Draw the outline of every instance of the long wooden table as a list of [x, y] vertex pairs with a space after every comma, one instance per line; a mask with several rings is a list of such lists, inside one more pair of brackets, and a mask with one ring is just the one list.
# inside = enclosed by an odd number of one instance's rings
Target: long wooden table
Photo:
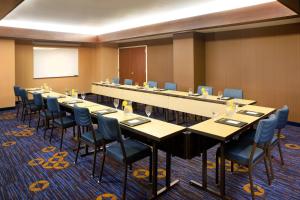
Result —
[[[92, 84], [91, 89], [92, 93], [109, 97], [128, 100], [138, 103], [150, 105], [176, 111], [197, 115], [207, 117], [212, 117], [213, 113], [217, 113], [224, 112], [226, 105], [226, 101], [222, 100], [219, 100], [217, 96], [209, 95], [207, 97], [199, 96], [189, 96], [188, 92], [176, 91], [167, 90], [161, 91], [151, 88], [146, 89], [141, 87], [132, 86], [126, 85], [121, 85], [98, 83], [96, 82]], [[247, 105], [254, 104], [257, 102], [253, 100], [239, 99], [235, 99], [236, 103], [243, 105]]]
[[[158, 148], [160, 144], [177, 135], [184, 131], [185, 127], [150, 118], [152, 119], [150, 122], [140, 125], [132, 127], [127, 126], [120, 123], [120, 127], [124, 130], [130, 131], [131, 135], [141, 138], [151, 143], [152, 149], [152, 154], [153, 158], [152, 167], [153, 174], [152, 179], [152, 198], [155, 198], [159, 195], [166, 191], [179, 182], [179, 180], [171, 181], [171, 152], [166, 150], [166, 182], [165, 186], [157, 192], [157, 180], [158, 158]], [[52, 97], [57, 97], [60, 105], [72, 109], [76, 104], [71, 104], [63, 103], [69, 101], [74, 100], [74, 98], [58, 93], [54, 92], [44, 93], [41, 91], [35, 90], [31, 90], [30, 93], [38, 92], [42, 93], [43, 98]], [[93, 117], [97, 117], [93, 112], [109, 108], [111, 107], [106, 106], [85, 100], [81, 103], [77, 103], [76, 106], [88, 108]], [[132, 119], [138, 117], [145, 117], [135, 114], [126, 114], [121, 110], [117, 110], [117, 112], [104, 115], [107, 117], [116, 118], [119, 122], [125, 120]], [[61, 98], [62, 95], [65, 98]]]
[[[184, 127], [157, 120], [153, 119], [148, 123], [134, 127], [130, 127], [120, 124], [122, 129], [130, 131], [133, 135], [144, 142], [149, 143], [153, 148], [153, 160], [152, 169], [154, 174], [157, 174], [157, 154], [158, 148], [167, 152], [166, 161], [166, 186], [157, 192], [157, 177], [153, 175], [152, 196], [155, 197], [165, 191], [178, 182], [178, 180], [171, 182], [171, 155], [179, 156], [184, 159], [190, 159], [201, 154], [202, 156], [202, 184], [192, 180], [191, 179], [190, 184], [196, 186], [225, 198], [225, 170], [224, 147], [225, 142], [229, 141], [238, 134], [251, 127], [261, 119], [266, 117], [275, 111], [275, 108], [270, 108], [252, 105], [244, 105], [237, 110], [246, 110], [264, 113], [264, 115], [259, 117], [250, 116], [236, 113], [231, 116], [224, 115], [225, 108], [224, 104], [220, 102], [213, 102], [198, 100], [193, 100], [196, 102], [214, 104], [223, 106], [222, 112], [218, 112], [219, 116], [194, 125], [185, 129]], [[101, 90], [100, 94], [122, 99], [135, 99], [136, 102], [149, 104], [156, 106], [152, 100], [157, 101], [158, 98], [165, 99], [166, 108], [170, 108], [169, 105], [173, 98], [180, 98], [189, 101], [190, 99], [176, 96], [152, 93], [148, 91], [145, 92], [137, 91], [128, 86], [129, 89], [124, 89], [107, 86], [96, 87]], [[207, 187], [207, 150], [219, 143], [221, 147], [220, 190], [219, 192]], [[244, 127], [239, 128], [217, 123], [215, 121], [223, 117], [242, 121], [248, 123]], [[87, 101], [82, 101], [84, 102], [76, 105], [82, 107], [87, 107], [91, 112], [104, 109], [110, 108], [110, 107]], [[129, 115], [125, 115], [123, 111], [118, 110], [118, 112], [105, 115], [108, 117], [113, 117], [120, 121], [140, 116], [135, 114]], [[62, 105], [70, 107], [72, 105], [66, 105], [61, 102], [74, 99], [70, 97], [57, 99]], [[62, 95], [58, 93], [53, 92], [43, 94], [44, 97], [49, 96], [58, 97]], [[163, 91], [169, 94], [170, 91]], [[128, 92], [131, 95], [125, 96]], [[149, 102], [149, 97], [153, 98]], [[246, 100], [245, 101], [250, 103], [251, 101]], [[105, 93], [101, 89], [106, 90]], [[212, 96], [211, 98], [216, 98]]]
[[[241, 107], [240, 106], [239, 110], [245, 110], [263, 113], [263, 116], [258, 117], [242, 114], [236, 113], [231, 116], [227, 116], [223, 114], [213, 119], [210, 119], [206, 121], [199, 123], [188, 128], [191, 132], [208, 138], [212, 138], [220, 142], [220, 155], [221, 159], [220, 164], [221, 165], [220, 170], [220, 190], [221, 191], [217, 192], [212, 189], [207, 187], [207, 152], [205, 149], [202, 154], [202, 184], [199, 183], [193, 180], [190, 181], [190, 184], [210, 192], [219, 196], [224, 199], [226, 198], [225, 189], [225, 168], [224, 147], [225, 143], [230, 140], [238, 134], [251, 127], [261, 119], [266, 117], [276, 110], [273, 108], [263, 107], [259, 106], [248, 105]], [[227, 118], [244, 122], [248, 124], [240, 128], [223, 124], [218, 123], [215, 121], [221, 118]]]

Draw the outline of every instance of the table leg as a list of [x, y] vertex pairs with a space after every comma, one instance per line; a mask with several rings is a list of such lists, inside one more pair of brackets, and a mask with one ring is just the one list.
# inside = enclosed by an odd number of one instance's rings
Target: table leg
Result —
[[156, 198], [157, 196], [157, 160], [158, 154], [157, 145], [154, 141], [152, 148], [152, 157], [153, 161], [152, 162], [152, 198]]
[[171, 179], [171, 154], [168, 152], [167, 151], [166, 158], [166, 187], [170, 187]]
[[[221, 168], [220, 189], [221, 190], [217, 191], [211, 188], [207, 187], [207, 153], [206, 149], [202, 154], [202, 184], [196, 181], [192, 180], [190, 180], [189, 184], [198, 188], [208, 192], [222, 198], [223, 199], [230, 199], [229, 197], [225, 196], [225, 168], [224, 149], [224, 143], [221, 143]], [[223, 165], [222, 162], [222, 157], [223, 159]], [[222, 153], [223, 151], [223, 155]]]
[[220, 151], [221, 156], [220, 154], [221, 159], [220, 164], [221, 165], [220, 168], [220, 195], [224, 200], [225, 196], [225, 165], [224, 148], [224, 142], [221, 142]]

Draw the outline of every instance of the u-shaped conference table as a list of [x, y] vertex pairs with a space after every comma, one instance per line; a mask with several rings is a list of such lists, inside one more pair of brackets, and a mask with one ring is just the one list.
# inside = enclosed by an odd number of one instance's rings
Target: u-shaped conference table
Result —
[[[185, 92], [155, 91], [138, 89], [133, 86], [119, 86], [104, 84], [92, 84], [92, 92], [96, 94], [116, 98], [130, 100], [139, 103], [147, 104], [177, 111], [209, 117], [211, 117], [213, 112], [219, 113], [219, 116], [212, 118], [189, 127], [182, 126], [151, 118], [151, 122], [131, 127], [120, 123], [121, 128], [126, 134], [152, 146], [152, 154], [153, 158], [152, 167], [153, 174], [152, 181], [152, 194], [151, 199], [155, 199], [159, 195], [168, 190], [180, 180], [171, 181], [171, 156], [178, 156], [185, 159], [190, 159], [196, 156], [202, 155], [202, 184], [192, 180], [190, 181], [191, 185], [197, 186], [204, 190], [212, 193], [224, 199], [227, 198], [225, 191], [225, 170], [224, 147], [225, 142], [230, 140], [245, 130], [250, 128], [261, 119], [266, 117], [276, 110], [272, 108], [250, 105], [246, 105], [255, 103], [255, 101], [241, 99], [236, 101], [241, 105], [235, 114], [228, 116], [224, 113], [226, 101], [219, 100], [214, 96], [209, 96], [205, 98], [197, 97], [189, 97]], [[220, 174], [220, 186], [219, 191], [215, 191], [207, 186], [207, 150], [219, 143], [221, 149]], [[158, 191], [157, 188], [158, 148], [166, 152], [166, 177], [165, 186]], [[71, 109], [75, 105], [66, 103], [74, 98], [67, 96], [61, 98], [62, 94], [54, 92], [46, 93], [36, 90], [30, 90], [30, 93], [41, 92], [44, 98], [49, 96], [53, 97], [57, 97], [61, 106]], [[82, 103], [78, 103], [77, 106], [84, 107], [89, 109], [93, 117], [96, 117], [95, 112], [110, 108], [110, 107], [89, 101], [83, 100]], [[119, 122], [139, 117], [146, 117], [135, 114], [125, 114], [121, 109], [116, 112], [105, 115], [107, 117], [117, 118]], [[216, 121], [224, 117], [233, 120], [244, 122], [242, 127], [231, 126], [227, 124], [216, 123]], [[253, 116], [241, 113], [240, 111], [245, 111], [261, 113], [261, 116]], [[184, 109], [185, 106], [189, 108]]]

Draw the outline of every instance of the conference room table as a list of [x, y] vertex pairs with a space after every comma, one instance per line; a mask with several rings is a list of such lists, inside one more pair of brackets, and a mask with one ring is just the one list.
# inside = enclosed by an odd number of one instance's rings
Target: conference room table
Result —
[[[190, 181], [190, 184], [197, 187], [221, 197], [221, 198], [226, 199], [227, 197], [225, 191], [225, 167], [224, 146], [226, 142], [231, 140], [239, 134], [246, 130], [250, 128], [261, 119], [266, 118], [276, 110], [272, 108], [250, 105], [245, 105], [244, 107], [239, 107], [237, 112], [230, 115], [222, 114], [213, 118], [189, 127], [188, 126], [188, 130], [196, 134], [219, 141], [220, 145], [220, 187], [218, 192], [207, 186], [207, 152], [205, 149], [202, 153], [202, 184], [197, 182], [193, 180]], [[235, 126], [236, 122], [240, 122], [244, 125], [240, 127]], [[221, 119], [230, 120], [229, 124], [219, 123], [225, 121]]]
[[[95, 94], [105, 96], [132, 101], [138, 103], [144, 104], [176, 111], [180, 112], [187, 113], [210, 118], [216, 113], [224, 112], [226, 105], [227, 100], [220, 100], [218, 96], [210, 95], [205, 96], [196, 94], [189, 94], [188, 92], [180, 91], [176, 91], [153, 88], [145, 88], [140, 86], [124, 85], [95, 82], [91, 85], [91, 92]], [[241, 99], [234, 99], [235, 103], [239, 104], [240, 106], [247, 105], [255, 104], [257, 102], [253, 100]]]
[[[159, 195], [163, 193], [179, 182], [179, 180], [175, 180], [171, 182], [171, 152], [166, 151], [166, 175], [165, 186], [158, 191], [157, 188], [158, 160], [158, 150], [160, 143], [164, 142], [173, 137], [179, 134], [185, 130], [185, 127], [150, 118], [150, 122], [135, 126], [131, 127], [120, 123], [121, 129], [129, 131], [132, 136], [137, 138], [141, 138], [149, 143], [152, 147], [152, 157], [153, 155], [152, 170], [153, 174], [152, 179], [152, 197], [150, 198], [155, 198]], [[44, 98], [50, 97], [54, 97], [58, 98], [58, 101], [61, 106], [72, 110], [75, 105], [79, 107], [83, 107], [88, 108], [93, 118], [96, 118], [98, 112], [100, 112], [106, 109], [113, 109], [107, 106], [85, 100], [73, 98], [56, 92], [44, 92], [36, 88], [28, 88], [27, 91], [32, 94], [35, 93], [41, 93]], [[116, 109], [116, 112], [107, 114], [105, 114], [105, 118], [106, 117], [116, 118], [119, 122], [126, 120], [134, 119], [138, 117], [147, 118], [147, 117], [131, 113], [132, 114], [125, 114], [123, 110]], [[72, 103], [77, 101], [79, 103]]]

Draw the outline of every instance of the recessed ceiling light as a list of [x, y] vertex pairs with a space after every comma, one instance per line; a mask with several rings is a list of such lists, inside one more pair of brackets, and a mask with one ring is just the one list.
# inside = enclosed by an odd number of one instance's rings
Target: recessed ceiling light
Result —
[[157, 12], [142, 16], [129, 18], [124, 20], [121, 20], [117, 23], [103, 24], [96, 27], [84, 26], [77, 25], [73, 26], [65, 24], [43, 23], [39, 23], [32, 21], [10, 20], [1, 19], [0, 26], [4, 26], [11, 27], [33, 29], [40, 30], [61, 32], [72, 33], [87, 34], [92, 35], [98, 35], [139, 27], [159, 23], [202, 15], [230, 10], [240, 8], [252, 6], [277, 1], [275, 0], [213, 0], [205, 3], [200, 2], [189, 7], [185, 7], [180, 9], [171, 10], [166, 12]]

